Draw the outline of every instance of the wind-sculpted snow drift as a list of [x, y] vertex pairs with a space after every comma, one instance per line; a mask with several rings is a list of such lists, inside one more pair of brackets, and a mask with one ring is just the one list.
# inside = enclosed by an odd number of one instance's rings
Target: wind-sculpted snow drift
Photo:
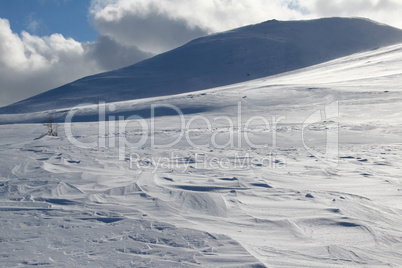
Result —
[[32, 112], [53, 109], [73, 107], [79, 104], [88, 103], [96, 103], [100, 101], [113, 102], [169, 95], [216, 87], [277, 74], [313, 65], [355, 53], [402, 42], [402, 31], [398, 29], [376, 23], [370, 20], [354, 18], [327, 18], [308, 21], [278, 21], [274, 20], [196, 39], [178, 48], [125, 68], [84, 78], [25, 100], [0, 109], [3, 114]]

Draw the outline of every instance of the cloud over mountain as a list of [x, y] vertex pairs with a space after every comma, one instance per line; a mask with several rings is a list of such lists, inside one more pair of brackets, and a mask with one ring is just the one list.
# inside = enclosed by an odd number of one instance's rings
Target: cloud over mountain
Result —
[[294, 19], [302, 17], [301, 10], [296, 10], [297, 5], [289, 1], [275, 0], [268, 3], [263, 0], [240, 1], [236, 0], [195, 0], [191, 1], [183, 0], [164, 1], [150, 0], [116, 0], [112, 1], [94, 0], [90, 11], [94, 19], [94, 24], [101, 33], [110, 37], [119, 42], [137, 46], [141, 49], [155, 53], [163, 52], [178, 46], [197, 37], [208, 34], [227, 30], [250, 24], [261, 22], [270, 18], [283, 19]]
[[12, 32], [9, 21], [5, 19], [0, 19], [0, 106], [28, 97], [53, 88], [82, 77], [100, 72], [119, 68], [133, 63], [151, 56], [149, 53], [145, 53], [134, 47], [121, 45], [105, 36], [99, 36], [96, 41], [88, 43], [80, 43], [70, 38], [66, 38], [60, 34], [54, 34], [50, 36], [39, 37], [23, 31], [20, 35]]
[[93, 0], [90, 10], [95, 25], [99, 32], [110, 37], [120, 43], [134, 45], [143, 50], [158, 53], [166, 51], [202, 35], [223, 31], [272, 19], [284, 20], [305, 19], [338, 16], [365, 17], [402, 28], [400, 17], [402, 3], [397, 0], [358, 0], [354, 1], [342, 0], [273, 0], [269, 1], [263, 0], [251, 0], [247, 1], [237, 0], [172, 0], [168, 1], [148, 0]]

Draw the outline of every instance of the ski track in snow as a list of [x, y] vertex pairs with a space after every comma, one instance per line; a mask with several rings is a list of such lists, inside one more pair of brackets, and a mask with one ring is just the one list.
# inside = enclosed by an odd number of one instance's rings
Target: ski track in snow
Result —
[[[402, 126], [400, 122], [402, 73], [402, 46], [398, 45], [355, 55], [285, 74], [224, 87], [157, 99], [116, 103], [117, 109], [128, 111], [133, 104], [145, 105], [154, 102], [194, 105], [204, 103], [217, 107], [202, 114], [210, 118], [223, 115], [236, 118], [237, 102], [241, 102], [244, 119], [256, 114], [268, 117], [285, 115], [286, 119], [278, 125], [277, 147], [249, 148], [245, 145], [237, 148], [193, 148], [184, 141], [169, 148], [152, 148], [148, 143], [138, 149], [128, 149], [127, 153], [136, 153], [149, 158], [167, 157], [171, 162], [169, 167], [130, 168], [128, 159], [118, 161], [118, 148], [79, 149], [70, 143], [61, 129], [60, 137], [35, 139], [45, 130], [41, 124], [1, 125], [0, 152], [0, 263], [5, 266], [74, 266], [195, 267], [203, 265], [209, 267], [292, 267], [399, 266], [402, 262], [402, 185], [401, 177], [402, 159]], [[332, 101], [339, 101], [339, 164], [335, 167], [329, 166], [307, 152], [300, 141], [303, 119]], [[174, 139], [180, 134], [177, 116], [156, 118], [155, 143]], [[195, 124], [190, 135], [201, 144], [209, 140], [214, 132], [222, 145], [228, 138], [228, 125], [219, 120], [211, 131]], [[323, 121], [309, 127], [306, 135], [309, 145], [322, 148], [329, 122]], [[236, 154], [247, 154], [257, 157], [274, 156], [276, 166], [251, 164], [246, 168], [235, 168]], [[83, 142], [98, 140], [97, 123], [74, 123], [75, 138]], [[247, 130], [255, 143], [262, 143], [272, 139], [272, 132], [257, 122]], [[195, 154], [208, 158], [219, 157], [228, 159], [230, 168], [216, 168], [204, 165]], [[127, 137], [135, 138], [141, 134], [134, 125], [125, 129]], [[108, 133], [116, 137], [124, 133]]]

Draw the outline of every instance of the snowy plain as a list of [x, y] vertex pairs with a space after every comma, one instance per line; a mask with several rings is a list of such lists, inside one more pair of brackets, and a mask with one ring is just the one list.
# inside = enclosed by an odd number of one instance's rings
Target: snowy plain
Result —
[[[394, 45], [349, 56], [291, 72], [241, 83], [189, 93], [106, 104], [106, 110], [118, 111], [127, 116], [149, 110], [152, 104], [171, 104], [185, 111], [182, 117], [174, 114], [154, 117], [154, 130], [141, 128], [135, 120], [119, 129], [118, 122], [107, 120], [103, 125], [93, 120], [71, 123], [72, 136], [65, 135], [67, 124], [59, 123], [59, 137], [40, 137], [46, 130], [42, 124], [6, 124], [14, 115], [2, 115], [0, 146], [0, 263], [6, 267], [35, 265], [70, 267], [74, 266], [105, 267], [119, 266], [148, 267], [335, 267], [355, 266], [376, 267], [386, 266], [397, 267], [402, 264], [402, 122], [402, 45]], [[328, 143], [328, 133], [337, 135], [338, 149], [327, 163], [322, 156]], [[81, 121], [97, 114], [98, 106], [86, 106], [75, 114]], [[335, 115], [325, 114], [325, 107], [337, 107]], [[318, 112], [320, 116], [307, 127], [304, 123]], [[95, 142], [90, 148], [76, 147], [75, 141], [87, 144]], [[128, 146], [140, 141], [143, 136], [145, 141], [140, 147]], [[143, 121], [151, 127], [151, 119], [145, 116]], [[172, 146], [164, 147], [167, 142], [178, 140]], [[254, 116], [261, 116], [246, 125], [247, 121]], [[123, 160], [120, 141], [124, 141]]]

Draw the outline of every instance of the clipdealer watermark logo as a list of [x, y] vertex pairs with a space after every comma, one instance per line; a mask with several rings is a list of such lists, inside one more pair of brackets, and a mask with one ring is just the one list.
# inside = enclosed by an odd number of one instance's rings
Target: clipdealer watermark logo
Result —
[[[339, 102], [336, 101], [327, 105], [321, 109], [318, 110], [312, 114], [303, 122], [302, 133], [302, 142], [304, 147], [311, 155], [315, 157], [322, 162], [332, 167], [336, 167], [338, 165], [339, 157], [339, 124], [335, 121], [339, 116]], [[305, 135], [305, 131], [310, 126], [316, 123], [323, 122], [323, 121], [327, 122], [325, 129], [326, 135], [325, 152], [320, 152], [308, 146], [306, 142]]]
[[[257, 115], [245, 119], [242, 113], [242, 102], [237, 103], [237, 115], [233, 117], [223, 116], [216, 116], [212, 118], [200, 115], [186, 115], [176, 106], [169, 104], [151, 104], [150, 109], [150, 115], [147, 119], [135, 114], [127, 117], [123, 116], [110, 115], [116, 112], [116, 105], [102, 102], [95, 106], [98, 111], [98, 140], [90, 142], [81, 142], [73, 134], [73, 121], [83, 106], [78, 106], [70, 110], [66, 117], [64, 126], [67, 138], [75, 146], [82, 148], [118, 148], [118, 160], [130, 160], [130, 168], [137, 169], [155, 169], [160, 167], [171, 168], [209, 168], [213, 169], [259, 167], [284, 168], [286, 162], [285, 158], [275, 159], [272, 155], [268, 157], [252, 156], [242, 148], [262, 149], [271, 147], [276, 149], [279, 125], [287, 118], [283, 115], [269, 118]], [[339, 102], [334, 102], [317, 110], [304, 120], [301, 131], [301, 140], [305, 150], [322, 162], [333, 167], [338, 165], [338, 139], [339, 127], [335, 120], [339, 115]], [[173, 154], [168, 157], [157, 157], [141, 156], [138, 152], [142, 148], [172, 149], [184, 142], [189, 149], [240, 149], [230, 159], [224, 156], [219, 158], [213, 154], [209, 155], [195, 153], [191, 159], [183, 162], [183, 158]], [[155, 112], [159, 109], [170, 110], [169, 115], [178, 118], [176, 130], [174, 139], [161, 142], [156, 140], [158, 130], [155, 125], [157, 117]], [[306, 141], [306, 135], [312, 125], [326, 121], [326, 142], [324, 151], [310, 147]], [[265, 143], [255, 142], [249, 137], [253, 132], [253, 126], [257, 123], [260, 127], [259, 131], [263, 130], [270, 138]], [[210, 136], [201, 143], [192, 135], [195, 129], [201, 129]], [[134, 128], [137, 134], [135, 141], [129, 140], [130, 132]], [[223, 130], [217, 130], [217, 125], [224, 126]], [[226, 134], [225, 139], [221, 137], [222, 131]], [[138, 150], [131, 154], [132, 150]]]

